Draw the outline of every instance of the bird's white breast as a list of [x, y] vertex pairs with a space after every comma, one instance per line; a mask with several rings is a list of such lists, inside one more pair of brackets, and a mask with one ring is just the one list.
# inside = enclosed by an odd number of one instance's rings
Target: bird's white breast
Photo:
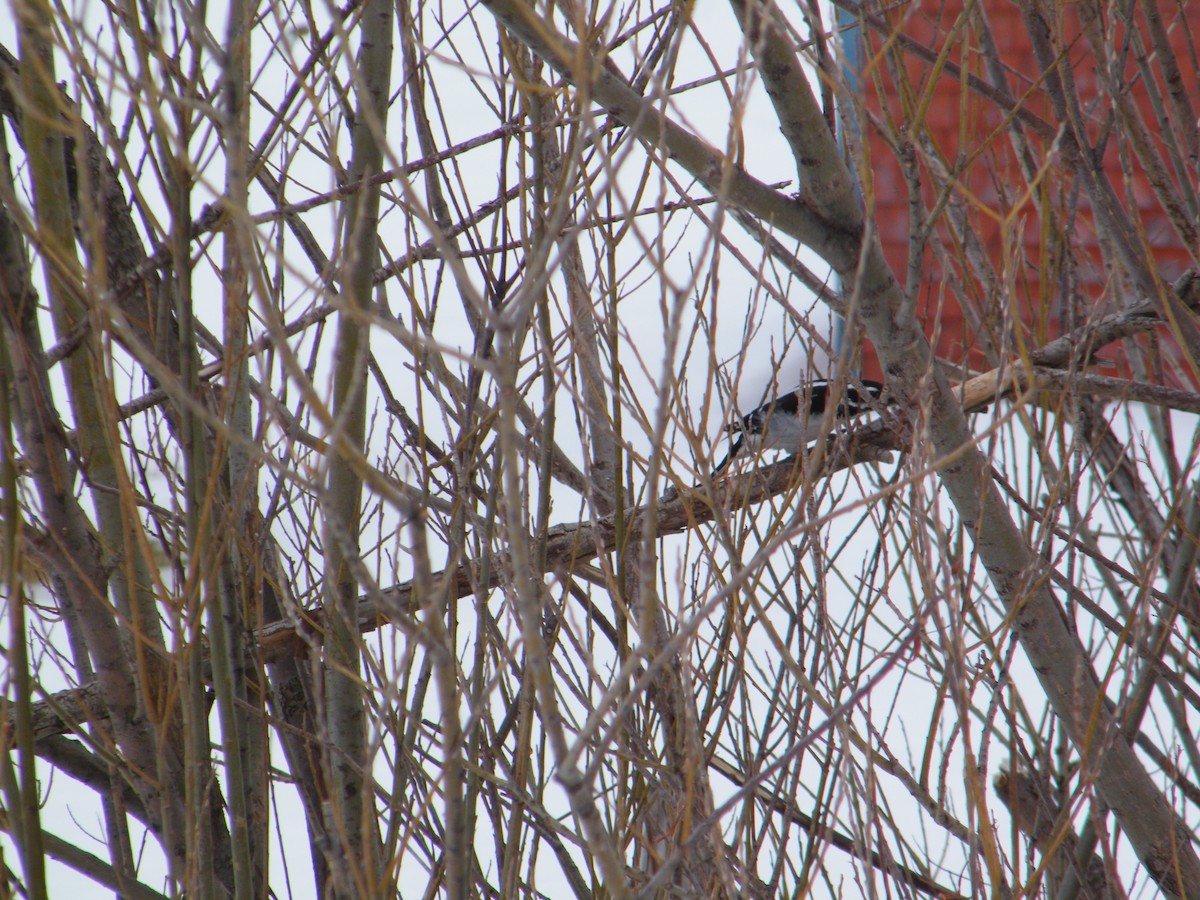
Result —
[[763, 450], [782, 450], [792, 453], [798, 452], [813, 442], [826, 436], [829, 432], [822, 428], [822, 417], [817, 415], [799, 417], [775, 410], [770, 413], [765, 430], [765, 435], [755, 443]]

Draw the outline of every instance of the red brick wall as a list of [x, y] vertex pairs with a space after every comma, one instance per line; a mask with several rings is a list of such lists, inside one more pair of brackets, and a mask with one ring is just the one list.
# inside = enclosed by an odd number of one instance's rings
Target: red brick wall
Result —
[[[1039, 71], [1019, 7], [1008, 0], [981, 0], [1014, 98], [1049, 126], [1050, 136], [1023, 129], [1040, 178], [1032, 196], [1019, 164], [1000, 106], [967, 86], [961, 73], [950, 72], [894, 41], [890, 57], [881, 52], [887, 36], [868, 30], [866, 64], [859, 81], [867, 107], [866, 150], [870, 158], [864, 189], [888, 258], [903, 285], [910, 247], [909, 192], [895, 146], [897, 134], [921, 141], [915, 154], [925, 206], [933, 207], [942, 196], [930, 158], [957, 169], [952, 196], [991, 269], [983, 278], [969, 262], [968, 247], [943, 213], [934, 231], [941, 250], [926, 249], [917, 310], [939, 357], [977, 369], [991, 368], [995, 360], [1044, 343], [1081, 318], [1115, 310], [1129, 301], [1124, 282], [1107, 272], [1085, 187], [1058, 154], [1053, 138], [1058, 121], [1038, 80]], [[1103, 165], [1131, 219], [1139, 223], [1159, 277], [1170, 283], [1196, 261], [1200, 247], [1186, 248], [1130, 147], [1109, 138]], [[1097, 65], [1106, 65], [1083, 34], [1078, 4], [1068, 4], [1062, 21], [1054, 26], [1063, 38], [1090, 137], [1096, 142], [1115, 106], [1101, 91]], [[958, 0], [917, 0], [888, 7], [887, 22], [907, 38], [942, 54], [964, 5]], [[1194, 111], [1200, 115], [1200, 80], [1194, 64], [1200, 51], [1200, 0], [1158, 1], [1162, 22], [1182, 70], [1182, 84]], [[1126, 62], [1121, 80], [1145, 124], [1138, 131], [1160, 159], [1168, 159], [1145, 83], [1133, 61]], [[977, 20], [969, 19], [945, 56], [947, 61], [989, 82]], [[1149, 364], [1167, 384], [1196, 384], [1195, 369], [1167, 336], [1155, 345], [1162, 353]], [[1123, 348], [1113, 346], [1104, 352], [1109, 373], [1131, 371]], [[1118, 50], [1134, 35], [1106, 20], [1098, 28]], [[1150, 44], [1146, 21], [1140, 12], [1134, 21], [1137, 37]], [[1150, 72], [1160, 95], [1164, 93], [1162, 68], [1154, 61]], [[1192, 191], [1197, 189], [1197, 160], [1191, 160], [1189, 176]], [[870, 352], [864, 366], [867, 376], [878, 372]], [[1172, 124], [1182, 136], [1188, 129], [1173, 116]]]

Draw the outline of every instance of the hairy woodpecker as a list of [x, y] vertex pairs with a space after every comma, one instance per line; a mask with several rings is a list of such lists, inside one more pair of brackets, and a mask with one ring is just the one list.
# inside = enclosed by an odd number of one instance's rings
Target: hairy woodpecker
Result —
[[[809, 383], [797, 390], [782, 395], [746, 414], [725, 429], [734, 438], [729, 452], [713, 471], [714, 478], [744, 450], [784, 450], [794, 454], [830, 433], [824, 422], [827, 403], [832, 399], [833, 385], [830, 381], [820, 380]], [[871, 409], [870, 403], [882, 395], [885, 386], [875, 381], [863, 381], [860, 388], [850, 384], [840, 395], [833, 421], [834, 426], [847, 422]]]

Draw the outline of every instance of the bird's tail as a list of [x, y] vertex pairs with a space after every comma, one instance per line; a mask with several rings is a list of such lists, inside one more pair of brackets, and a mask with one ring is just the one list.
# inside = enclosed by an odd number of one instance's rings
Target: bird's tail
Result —
[[731, 446], [725, 457], [715, 466], [711, 474], [711, 478], [716, 478], [736, 457], [741, 450], [744, 440], [743, 435], [739, 434]]

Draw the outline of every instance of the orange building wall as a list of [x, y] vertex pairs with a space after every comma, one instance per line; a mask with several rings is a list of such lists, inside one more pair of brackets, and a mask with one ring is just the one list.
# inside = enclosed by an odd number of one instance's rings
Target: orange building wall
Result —
[[[1015, 356], [1018, 342], [1034, 348], [1093, 315], [1114, 311], [1128, 301], [1121, 282], [1106, 271], [1084, 186], [1059, 155], [1052, 140], [1027, 127], [1023, 130], [1041, 173], [1037, 202], [1028, 195], [1001, 107], [964, 85], [961, 73], [936, 72], [934, 64], [893, 43], [908, 84], [898, 83], [881, 51], [886, 38], [876, 30], [866, 32], [866, 65], [859, 80], [869, 117], [865, 133], [870, 182], [863, 184], [887, 257], [901, 283], [905, 284], [910, 232], [909, 192], [902, 169], [886, 132], [919, 135], [946, 167], [961, 166], [952, 200], [962, 208], [994, 275], [981, 281], [965, 262], [963, 243], [942, 219], [936, 230], [947, 255], [926, 251], [918, 310], [938, 357], [982, 371], [995, 365], [996, 357]], [[1171, 283], [1200, 257], [1200, 248], [1186, 249], [1137, 162], [1124, 153], [1130, 176], [1122, 175], [1122, 154], [1110, 139], [1103, 159], [1106, 172], [1135, 222], [1141, 222], [1160, 278]], [[1010, 0], [981, 0], [1014, 97], [1048, 124], [1056, 121], [1038, 81], [1039, 71], [1019, 7]], [[1113, 105], [1105, 99], [1091, 104], [1100, 89], [1096, 66], [1103, 64], [1081, 32], [1077, 4], [1069, 4], [1060, 27], [1092, 140], [1096, 140]], [[889, 7], [888, 22], [908, 38], [940, 53], [964, 5], [958, 0], [917, 0]], [[1195, 65], [1200, 39], [1200, 1], [1160, 2], [1159, 9], [1194, 109], [1200, 114], [1200, 80]], [[990, 83], [980, 51], [980, 28], [969, 20], [946, 59]], [[1163, 149], [1145, 84], [1129, 62], [1123, 78], [1147, 125], [1145, 133], [1158, 151]], [[1162, 382], [1195, 385], [1195, 369], [1167, 337], [1162, 342]], [[1131, 374], [1121, 346], [1103, 350], [1100, 372]], [[921, 189], [927, 208], [939, 197], [929, 164], [918, 154]], [[1124, 28], [1103, 24], [1112, 45], [1120, 47], [1128, 36]], [[1069, 231], [1075, 267], [1064, 267], [1061, 236]], [[863, 374], [878, 378], [878, 363], [867, 352]], [[989, 354], [980, 333], [991, 335], [1003, 352]], [[1047, 204], [1057, 213], [1051, 221], [1039, 215], [1038, 208]], [[1136, 21], [1142, 40], [1149, 42], [1143, 18]], [[1197, 177], [1195, 160], [1189, 174], [1194, 190]]]

